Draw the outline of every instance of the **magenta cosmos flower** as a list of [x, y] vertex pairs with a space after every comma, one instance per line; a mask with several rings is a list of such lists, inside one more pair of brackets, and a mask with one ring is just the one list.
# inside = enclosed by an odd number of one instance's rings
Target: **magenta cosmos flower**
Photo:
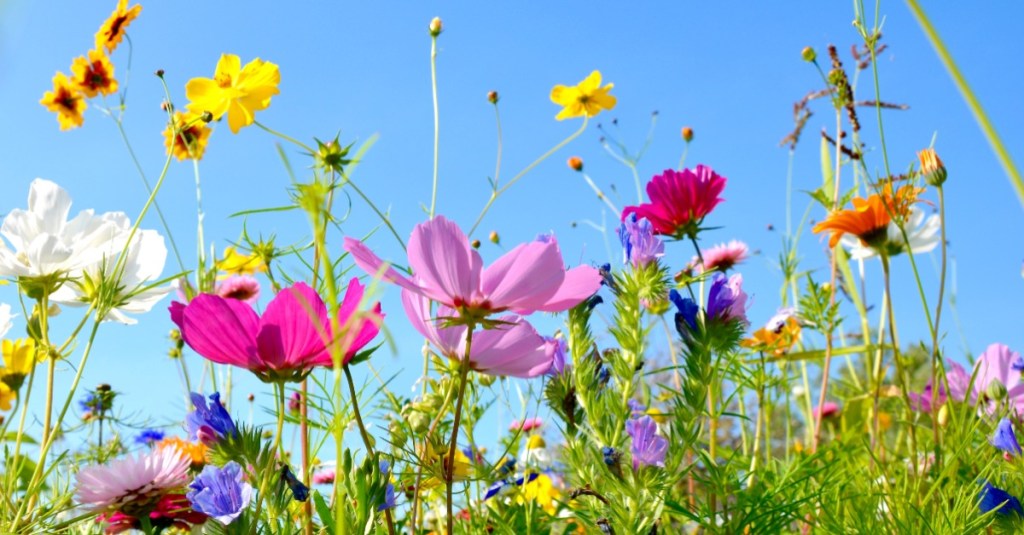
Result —
[[137, 457], [131, 455], [104, 465], [97, 465], [84, 468], [76, 474], [77, 486], [76, 496], [77, 502], [93, 511], [120, 512], [132, 516], [149, 513], [164, 495], [187, 484], [190, 459], [174, 448], [159, 448]]
[[694, 170], [686, 169], [679, 171], [669, 169], [653, 177], [647, 185], [647, 192], [651, 202], [635, 206], [626, 207], [622, 213], [622, 220], [635, 213], [637, 218], [646, 218], [651, 222], [656, 233], [680, 239], [688, 237], [695, 237], [704, 218], [723, 200], [719, 197], [725, 186], [727, 179], [715, 173], [710, 167], [699, 165]]
[[388, 266], [361, 241], [350, 238], [345, 239], [344, 247], [352, 256], [356, 264], [369, 273], [396, 284], [409, 291], [456, 310], [462, 319], [477, 320], [493, 313], [509, 311], [524, 315], [537, 311], [558, 312], [571, 308], [598, 291], [601, 281], [598, 271], [588, 265], [566, 270], [558, 244], [554, 237], [544, 236], [535, 241], [517, 246], [484, 270], [481, 257], [458, 226], [440, 215], [430, 220], [415, 227], [408, 244], [408, 261], [413, 274], [412, 278], [404, 277]]
[[[556, 349], [555, 343], [546, 341], [528, 322], [514, 315], [506, 315], [498, 318], [499, 322], [492, 328], [474, 332], [469, 360], [471, 369], [490, 375], [530, 378], [543, 374], [551, 368]], [[425, 297], [403, 289], [402, 299], [406, 312], [415, 329], [421, 333], [441, 354], [458, 362], [465, 358], [466, 332], [467, 326], [463, 325], [440, 327], [441, 318], [455, 317], [456, 311], [444, 305], [439, 305], [432, 316], [430, 309], [430, 301]]]
[[340, 344], [345, 351], [342, 363], [347, 363], [378, 334], [383, 318], [379, 302], [369, 312], [361, 313], [357, 310], [365, 289], [356, 279], [352, 279], [340, 306], [337, 320], [332, 328], [324, 302], [312, 288], [301, 282], [279, 292], [270, 302], [261, 317], [248, 303], [209, 294], [200, 294], [187, 305], [175, 301], [170, 307], [171, 319], [177, 324], [186, 343], [200, 355], [214, 362], [242, 367], [251, 371], [264, 381], [300, 381], [314, 366], [333, 366], [329, 341]]

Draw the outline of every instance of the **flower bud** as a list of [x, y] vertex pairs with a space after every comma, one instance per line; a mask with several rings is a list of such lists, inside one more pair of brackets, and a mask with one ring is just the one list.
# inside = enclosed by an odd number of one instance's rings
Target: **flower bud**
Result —
[[567, 163], [570, 168], [575, 171], [579, 172], [583, 170], [583, 162], [581, 158], [577, 156], [573, 156], [568, 159]]
[[945, 428], [948, 424], [950, 416], [949, 413], [950, 413], [948, 404], [943, 404], [939, 409], [937, 415], [937, 421], [940, 427]]
[[692, 141], [693, 137], [693, 129], [688, 126], [682, 128], [681, 135], [685, 142], [688, 143]]
[[162, 69], [157, 69], [154, 74], [158, 77], [163, 78], [165, 71]]
[[986, 390], [986, 394], [989, 399], [997, 401], [1003, 400], [1007, 394], [1007, 388], [1000, 380], [993, 380]]
[[918, 152], [918, 158], [920, 162], [920, 171], [926, 183], [935, 187], [941, 187], [944, 183], [947, 177], [947, 173], [946, 169], [934, 150], [930, 148]]
[[491, 231], [489, 235], [489, 241], [490, 241], [495, 244], [500, 244], [500, 237], [497, 231]]
[[808, 46], [803, 48], [801, 52], [801, 56], [804, 61], [810, 62], [814, 62], [816, 59], [816, 52], [813, 47]]
[[481, 243], [479, 239], [475, 239], [471, 242], [471, 246], [475, 249], [479, 249], [479, 248], [481, 245]]
[[443, 30], [443, 26], [442, 21], [439, 17], [435, 17], [430, 21], [429, 28], [429, 32], [432, 37], [436, 37], [441, 34]]
[[493, 104], [497, 104], [499, 100], [499, 95], [497, 91], [492, 90], [487, 93], [487, 98], [489, 102]]
[[176, 329], [172, 329], [169, 334], [169, 338], [173, 341], [177, 342], [177, 341], [181, 340], [181, 334], [180, 330]]
[[248, 393], [247, 400], [250, 402], [254, 402], [255, 396], [254, 398], [254, 394], [250, 393], [249, 395]]
[[208, 111], [204, 111], [201, 116], [201, 120], [206, 123], [212, 122], [213, 118], [212, 112]]

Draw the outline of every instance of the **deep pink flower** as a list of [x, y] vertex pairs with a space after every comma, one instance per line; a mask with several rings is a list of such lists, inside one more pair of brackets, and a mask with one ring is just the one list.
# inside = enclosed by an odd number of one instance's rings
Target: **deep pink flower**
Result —
[[[516, 316], [506, 315], [498, 318], [499, 323], [492, 328], [474, 332], [469, 360], [472, 369], [491, 375], [529, 378], [538, 376], [549, 370], [554, 359], [555, 343], [547, 341], [526, 321]], [[431, 315], [429, 299], [406, 290], [402, 290], [402, 299], [405, 310], [413, 326], [444, 356], [460, 362], [465, 357], [466, 325], [441, 326], [442, 318], [455, 317], [456, 311], [444, 305], [438, 305], [436, 312]]]
[[[174, 527], [187, 532], [191, 531], [192, 526], [204, 523], [208, 519], [207, 515], [194, 511], [185, 495], [178, 493], [164, 495], [149, 514], [151, 527], [163, 529]], [[115, 534], [134, 529], [141, 530], [141, 523], [136, 517], [120, 512], [116, 512], [108, 515], [99, 515], [96, 521], [108, 523], [104, 533]]]
[[514, 432], [520, 430], [525, 433], [539, 428], [543, 425], [543, 420], [537, 416], [533, 418], [527, 418], [523, 420], [514, 422], [510, 425], [509, 430]]
[[336, 476], [335, 469], [329, 469], [316, 472], [312, 476], [312, 483], [315, 485], [321, 485], [330, 484], [334, 483]]
[[702, 221], [722, 200], [719, 196], [725, 187], [726, 179], [707, 167], [699, 164], [694, 170], [686, 169], [679, 171], [669, 169], [653, 177], [647, 185], [647, 194], [652, 202], [624, 208], [621, 218], [624, 222], [630, 214], [636, 213], [637, 218], [647, 218], [652, 224], [656, 233], [679, 239], [696, 236]]
[[344, 249], [351, 254], [356, 264], [371, 274], [398, 285], [407, 290], [457, 310], [460, 317], [479, 318], [494, 313], [509, 311], [525, 315], [536, 311], [559, 312], [571, 308], [598, 291], [601, 279], [597, 270], [589, 266], [580, 266], [566, 271], [557, 241], [552, 237], [542, 237], [536, 241], [517, 246], [484, 270], [481, 257], [458, 226], [442, 216], [436, 216], [428, 222], [416, 225], [408, 244], [408, 261], [413, 273], [411, 278], [404, 277], [388, 266], [361, 241], [345, 237]]
[[814, 413], [817, 419], [825, 418], [826, 419], [838, 415], [840, 412], [840, 408], [838, 404], [831, 401], [826, 401], [823, 405], [815, 408]]
[[720, 244], [710, 248], [702, 252], [703, 260], [703, 265], [701, 265], [700, 258], [695, 255], [689, 264], [697, 274], [707, 270], [712, 270], [720, 272], [726, 272], [733, 267], [747, 259], [749, 249], [745, 243], [737, 240], [733, 240], [725, 244]]
[[256, 303], [260, 294], [260, 286], [258, 281], [251, 276], [237, 275], [228, 278], [218, 284], [216, 288], [216, 294], [221, 297], [243, 301], [251, 305]]
[[357, 311], [365, 289], [355, 278], [351, 280], [340, 307], [338, 317], [332, 328], [324, 302], [312, 288], [301, 282], [279, 292], [270, 302], [261, 317], [250, 305], [240, 301], [209, 294], [200, 294], [187, 305], [175, 302], [170, 307], [172, 321], [177, 324], [186, 343], [199, 354], [214, 362], [247, 368], [264, 381], [300, 380], [315, 366], [333, 366], [329, 340], [345, 349], [342, 363], [348, 363], [379, 331], [383, 316], [378, 302], [370, 312], [361, 313]]

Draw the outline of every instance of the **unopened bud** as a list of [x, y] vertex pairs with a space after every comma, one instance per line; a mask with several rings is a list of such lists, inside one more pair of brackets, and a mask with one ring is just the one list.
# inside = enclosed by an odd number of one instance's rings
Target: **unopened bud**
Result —
[[173, 110], [171, 103], [165, 100], [161, 102], [160, 106], [161, 110], [166, 112], [171, 110], [172, 108]]
[[432, 37], [437, 37], [443, 30], [443, 26], [442, 21], [439, 17], [435, 17], [430, 21], [429, 28], [429, 32]]
[[163, 78], [165, 71], [162, 69], [157, 69], [154, 74], [158, 77]]
[[920, 171], [926, 183], [935, 187], [941, 187], [944, 183], [947, 177], [947, 173], [946, 169], [934, 150], [930, 148], [918, 152], [918, 156], [920, 163]]
[[479, 248], [481, 245], [481, 243], [479, 239], [475, 239], [471, 242], [471, 246], [475, 249], [479, 249]]
[[949, 409], [948, 404], [943, 404], [939, 409], [937, 415], [937, 421], [940, 427], [944, 428], [948, 425], [949, 419]]
[[173, 341], [177, 342], [177, 341], [181, 340], [181, 334], [180, 330], [176, 329], [172, 329], [169, 334], [169, 338]]
[[573, 156], [568, 159], [567, 163], [570, 168], [575, 171], [579, 172], [583, 170], [583, 162], [581, 158], [577, 156]]
[[499, 244], [500, 243], [500, 239], [499, 234], [495, 231], [491, 231], [489, 235], [489, 241], [490, 241], [495, 244]]
[[204, 111], [201, 116], [201, 120], [207, 123], [211, 122], [213, 120], [213, 116], [211, 112], [209, 111]]
[[250, 402], [254, 402], [255, 396], [254, 398], [254, 394], [250, 393], [249, 395], [248, 393], [247, 400]]
[[688, 143], [692, 141], [693, 137], [693, 129], [688, 126], [681, 128], [681, 135], [685, 142]]
[[493, 104], [497, 104], [499, 100], [499, 95], [497, 91], [492, 90], [487, 93], [487, 100]]
[[801, 52], [801, 56], [804, 61], [810, 62], [814, 62], [816, 59], [816, 52], [813, 47], [808, 46], [803, 48]]
[[1003, 400], [1007, 394], [1007, 388], [1000, 380], [993, 380], [985, 391], [989, 399], [997, 401]]
[[173, 359], [177, 359], [181, 357], [182, 353], [180, 349], [176, 347], [175, 347], [168, 349], [168, 354], [169, 358]]
[[105, 383], [101, 383], [96, 387], [96, 391], [101, 392], [107, 392], [111, 390], [111, 386], [110, 385]]

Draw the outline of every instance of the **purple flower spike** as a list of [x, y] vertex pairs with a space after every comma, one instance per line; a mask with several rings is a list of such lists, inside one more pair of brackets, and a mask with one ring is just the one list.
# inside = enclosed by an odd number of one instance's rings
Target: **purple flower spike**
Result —
[[626, 424], [626, 432], [632, 439], [630, 450], [633, 460], [634, 470], [642, 466], [653, 466], [664, 467], [665, 458], [668, 448], [668, 440], [657, 435], [657, 425], [651, 416], [645, 416], [638, 419], [631, 419]]
[[648, 265], [664, 255], [664, 244], [655, 236], [653, 227], [650, 221], [645, 218], [638, 219], [635, 213], [626, 217], [618, 230], [618, 234], [623, 247], [624, 264], [631, 264], [636, 268]]
[[208, 396], [211, 402], [208, 406], [202, 395], [195, 393], [190, 394], [195, 410], [186, 416], [186, 426], [191, 439], [200, 441], [208, 445], [214, 444], [226, 437], [236, 434], [237, 429], [229, 414], [220, 402], [220, 394], [216, 392]]

